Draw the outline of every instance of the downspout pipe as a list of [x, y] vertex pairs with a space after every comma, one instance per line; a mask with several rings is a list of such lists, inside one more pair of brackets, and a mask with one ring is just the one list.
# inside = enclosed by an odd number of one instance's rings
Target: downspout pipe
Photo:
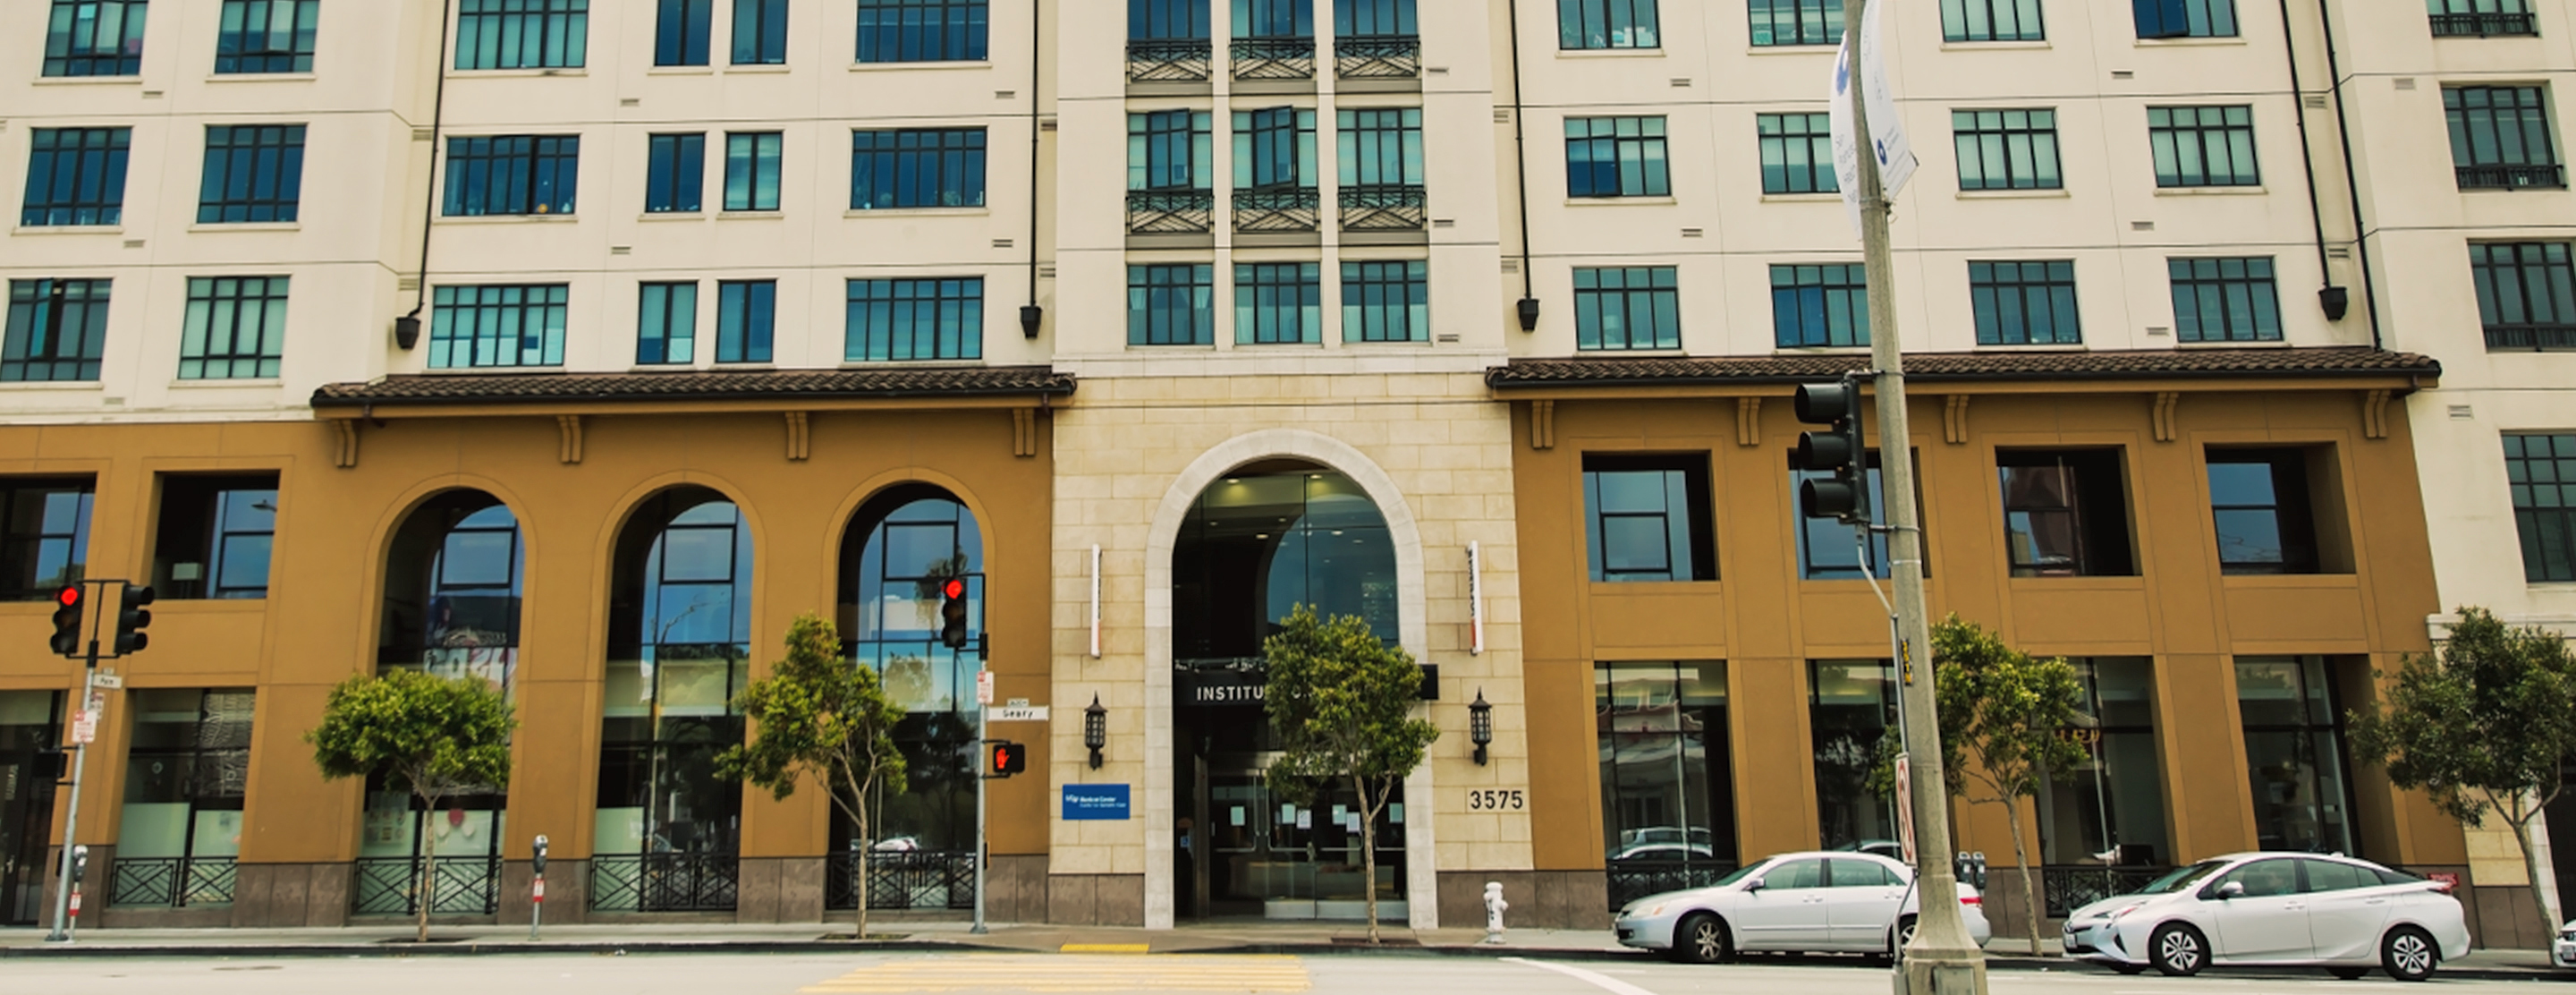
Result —
[[1518, 0], [1509, 0], [1508, 5], [1512, 105], [1512, 120], [1515, 155], [1515, 174], [1518, 191], [1520, 244], [1520, 269], [1524, 285], [1522, 298], [1517, 302], [1516, 315], [1520, 328], [1525, 332], [1534, 332], [1540, 313], [1540, 302], [1535, 298], [1531, 268], [1531, 248], [1526, 150], [1525, 146], [1523, 93], [1518, 25]]
[[2284, 26], [2283, 43], [2292, 92], [2294, 114], [2300, 139], [2308, 205], [2310, 210], [2321, 284], [2318, 294], [2320, 306], [2330, 321], [2340, 321], [2348, 312], [2348, 291], [2333, 282], [2327, 244], [2327, 236], [2323, 223], [2308, 122], [2305, 112], [2305, 99], [2294, 38], [2289, 0], [2281, 0], [2279, 4]]
[[1025, 338], [1036, 339], [1043, 321], [1043, 310], [1039, 303], [1039, 222], [1041, 105], [1040, 90], [1042, 79], [1041, 66], [1043, 54], [1042, 21], [1043, 0], [1032, 0], [1030, 110], [1030, 143], [1028, 253], [1028, 301], [1020, 308], [1019, 319]]
[[2318, 0], [2318, 14], [2324, 37], [2331, 85], [2330, 91], [2335, 108], [2348, 197], [2355, 229], [2357, 251], [2364, 302], [2373, 349], [2385, 349], [2375, 293], [2375, 283], [2370, 258], [2368, 229], [2358, 185], [2337, 46], [2329, 9], [2333, 0]]
[[439, 196], [438, 167], [440, 159], [439, 138], [443, 121], [443, 92], [448, 73], [448, 48], [451, 29], [449, 0], [438, 0], [440, 47], [434, 70], [437, 74], [433, 100], [433, 111], [429, 140], [431, 160], [424, 199], [415, 304], [409, 312], [395, 319], [394, 334], [397, 346], [405, 352], [415, 348], [420, 338], [420, 315], [425, 306], [428, 290], [427, 275], [432, 228]]

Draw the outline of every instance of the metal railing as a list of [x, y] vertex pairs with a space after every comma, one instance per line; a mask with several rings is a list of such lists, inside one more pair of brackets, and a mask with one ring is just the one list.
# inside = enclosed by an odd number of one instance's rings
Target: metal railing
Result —
[[229, 905], [233, 899], [236, 870], [234, 857], [121, 857], [113, 859], [108, 905], [126, 907], [158, 906], [174, 908]]
[[2044, 910], [2047, 918], [2063, 918], [2075, 909], [2102, 899], [2134, 891], [2171, 871], [2168, 867], [2044, 866], [2040, 868]]
[[1235, 231], [1248, 233], [1312, 232], [1317, 229], [1320, 215], [1318, 190], [1312, 188], [1289, 188], [1270, 190], [1235, 190], [1232, 199]]
[[[974, 904], [975, 867], [973, 853], [961, 851], [880, 851], [867, 854], [868, 901], [870, 909], [971, 909]], [[836, 854], [827, 861], [826, 908], [836, 910], [855, 909], [858, 892], [854, 886], [859, 855], [855, 853]]]
[[1314, 40], [1309, 36], [1233, 38], [1230, 48], [1230, 70], [1233, 78], [1239, 80], [1283, 80], [1310, 79], [1314, 76], [1316, 53]]
[[[489, 915], [497, 912], [502, 860], [496, 856], [442, 856], [435, 861], [434, 899], [430, 911], [435, 915]], [[418, 913], [417, 894], [419, 889], [420, 857], [364, 857], [356, 860], [352, 890], [352, 913], [362, 915], [389, 914], [413, 915]]]
[[1130, 82], [1203, 82], [1210, 79], [1212, 62], [1211, 43], [1205, 38], [1179, 39], [1129, 39], [1127, 50], [1127, 77]]
[[2459, 189], [2514, 189], [2529, 188], [2558, 189], [2566, 187], [2564, 166], [2556, 164], [2496, 164], [2454, 166]]
[[1130, 190], [1127, 196], [1128, 219], [1127, 230], [1134, 234], [1182, 234], [1205, 233], [1211, 230], [1214, 205], [1213, 192], [1208, 190], [1150, 191]]
[[1606, 869], [1609, 907], [1614, 911], [1637, 899], [1660, 893], [1708, 886], [1738, 868], [1737, 862], [1712, 860], [1666, 861], [1629, 861], [1612, 861]]
[[1411, 78], [1421, 75], [1420, 40], [1417, 35], [1357, 35], [1336, 37], [1335, 42], [1336, 73], [1339, 77], [1348, 79]]
[[1410, 231], [1424, 229], [1427, 217], [1427, 196], [1425, 187], [1418, 185], [1351, 185], [1339, 189], [1340, 221], [1343, 231]]
[[2534, 36], [2538, 34], [2536, 16], [2529, 12], [2474, 12], [2470, 13], [2431, 13], [2431, 34], [2436, 37]]
[[653, 853], [593, 856], [590, 867], [591, 908], [601, 911], [730, 911], [736, 908], [739, 864], [736, 854], [702, 853]]
[[2510, 325], [2487, 325], [2484, 329], [2486, 344], [2490, 350], [2528, 350], [2537, 351], [2576, 350], [2576, 324], [2514, 324]]

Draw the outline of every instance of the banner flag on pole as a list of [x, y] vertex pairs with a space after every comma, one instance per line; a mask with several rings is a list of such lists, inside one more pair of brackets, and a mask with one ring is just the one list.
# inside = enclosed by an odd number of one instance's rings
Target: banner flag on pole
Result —
[[[1886, 69], [1880, 11], [1884, 4], [1871, 4], [1864, 14], [1858, 33], [1865, 58], [1861, 74], [1872, 134], [1871, 146], [1880, 171], [1883, 191], [1890, 199], [1900, 192], [1914, 173], [1917, 163], [1895, 102]], [[1855, 236], [1860, 233], [1858, 151], [1850, 108], [1850, 94], [1853, 35], [1848, 26], [1835, 60], [1829, 109], [1830, 132], [1837, 180]]]

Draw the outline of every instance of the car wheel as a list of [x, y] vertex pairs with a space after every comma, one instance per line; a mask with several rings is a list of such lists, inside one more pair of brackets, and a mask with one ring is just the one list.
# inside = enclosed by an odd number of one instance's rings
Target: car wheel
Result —
[[2195, 975], [2206, 966], [2208, 955], [2207, 940], [2196, 928], [2184, 923], [2167, 923], [2157, 927], [2151, 935], [2149, 949], [2154, 966], [2166, 976], [2185, 977]]
[[2368, 969], [2364, 967], [2347, 967], [2339, 966], [2326, 968], [2327, 972], [2335, 978], [2348, 981], [2358, 979], [2368, 974]]
[[1917, 933], [1917, 921], [1915, 915], [1907, 915], [1900, 918], [1891, 930], [1888, 956], [1893, 961], [1901, 962], [1903, 958], [1903, 950], [1910, 943]]
[[1674, 962], [1692, 964], [1714, 964], [1732, 960], [1734, 956], [1731, 936], [1724, 923], [1715, 916], [1707, 913], [1694, 913], [1683, 918], [1676, 928], [1669, 954]]
[[2439, 949], [2431, 936], [2418, 927], [2402, 926], [2390, 932], [2382, 941], [2383, 970], [2392, 978], [2399, 981], [2420, 982], [2430, 977], [2439, 961]]

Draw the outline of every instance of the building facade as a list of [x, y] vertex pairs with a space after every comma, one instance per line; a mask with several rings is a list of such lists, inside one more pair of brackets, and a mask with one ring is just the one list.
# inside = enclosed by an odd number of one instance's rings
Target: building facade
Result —
[[[2516, 33], [2566, 14], [2556, 2], [2406, 12], [2189, 0], [2114, 10], [2036, 0], [1891, 6], [1889, 65], [1921, 168], [1897, 202], [1897, 314], [1871, 316], [1826, 137], [1837, 0], [1425, 4], [1407, 0], [1135, 0], [1116, 12], [1019, 0], [541, 0], [52, 0], [6, 15], [0, 190], [24, 192], [0, 258], [11, 301], [0, 359], [2, 504], [0, 734], [0, 918], [39, 919], [66, 804], [42, 774], [75, 728], [81, 665], [39, 650], [55, 587], [86, 576], [154, 584], [153, 646], [115, 662], [81, 797], [99, 925], [328, 925], [412, 910], [404, 875], [432, 847], [445, 868], [433, 912], [497, 922], [526, 916], [531, 841], [550, 840], [553, 921], [814, 921], [856, 902], [943, 916], [972, 905], [979, 718], [1035, 761], [989, 791], [987, 906], [997, 920], [1160, 926], [1214, 917], [1353, 918], [1364, 891], [1355, 798], [1272, 796], [1260, 644], [1297, 604], [1359, 617], [1425, 665], [1424, 712], [1444, 733], [1376, 825], [1387, 916], [1421, 926], [1472, 922], [1484, 881], [1504, 881], [1517, 924], [1601, 925], [1614, 904], [1780, 851], [1893, 837], [1868, 761], [1893, 712], [1881, 548], [1797, 513], [1793, 385], [1864, 368], [1874, 316], [1907, 341], [1932, 606], [2080, 664], [2092, 760], [2022, 813], [1961, 802], [1960, 842], [1997, 866], [1992, 914], [2047, 917], [2154, 868], [2244, 848], [2337, 850], [2463, 880], [2488, 943], [2531, 942], [2519, 865], [2344, 748], [2341, 719], [2459, 603], [2562, 622], [2565, 515], [2527, 483], [2559, 480], [2567, 262], [2548, 87], [2563, 60]], [[746, 733], [731, 701], [802, 613], [824, 616], [905, 705], [910, 784], [863, 841], [815, 790], [780, 799], [714, 777], [711, 756]], [[340, 680], [397, 666], [490, 678], [519, 706], [513, 780], [429, 812], [379, 786], [322, 779], [301, 739]], [[2047, 900], [2028, 910], [2010, 885], [2015, 816]], [[962, 580], [973, 640], [939, 640], [939, 590]]]

